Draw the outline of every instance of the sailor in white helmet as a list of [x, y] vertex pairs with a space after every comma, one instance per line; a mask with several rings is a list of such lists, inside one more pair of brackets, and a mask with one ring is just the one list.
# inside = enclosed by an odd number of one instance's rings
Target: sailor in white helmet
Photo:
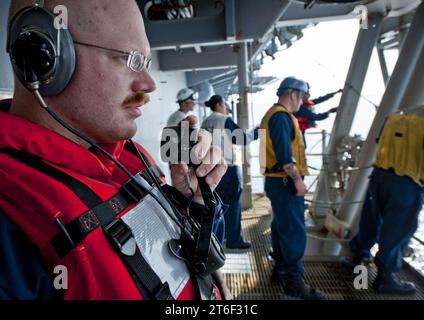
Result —
[[179, 109], [169, 116], [166, 127], [178, 126], [177, 125], [188, 116], [189, 112], [193, 111], [195, 106], [197, 105], [198, 93], [189, 88], [185, 88], [180, 90], [177, 94], [177, 102], [179, 105]]

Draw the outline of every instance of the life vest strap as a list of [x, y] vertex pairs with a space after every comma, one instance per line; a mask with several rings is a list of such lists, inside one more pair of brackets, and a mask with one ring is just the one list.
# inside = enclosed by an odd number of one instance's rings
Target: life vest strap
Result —
[[[26, 152], [10, 149], [0, 149], [0, 153], [4, 153], [21, 162], [57, 180], [62, 183], [75, 193], [85, 204], [90, 209], [78, 218], [64, 226], [59, 222], [62, 231], [52, 239], [51, 243], [56, 250], [59, 256], [62, 257], [67, 254], [81, 241], [91, 232], [101, 225], [107, 238], [119, 255], [122, 261], [131, 275], [137, 287], [144, 299], [173, 300], [168, 283], [162, 283], [160, 279], [144, 258], [136, 244], [134, 236], [130, 228], [122, 220], [117, 218], [117, 214], [121, 213], [131, 204], [131, 200], [138, 203], [144, 196], [142, 192], [135, 196], [134, 189], [130, 195], [126, 188], [121, 188], [120, 192], [111, 199], [105, 202], [86, 185], [75, 178], [56, 168], [43, 161], [42, 159]], [[128, 242], [134, 242], [134, 250], [126, 250]]]
[[[164, 173], [158, 165], [152, 165], [149, 159], [139, 150], [137, 148], [135, 144], [132, 140], [130, 140], [125, 143], [124, 148], [126, 150], [136, 157], [141, 158], [142, 158], [147, 165], [146, 171], [148, 171], [158, 182], [162, 181], [160, 180], [165, 177]], [[149, 182], [153, 183], [156, 181], [151, 181], [150, 177], [147, 176], [149, 176], [146, 172], [146, 177]]]
[[74, 245], [73, 247], [65, 233], [61, 232], [52, 238], [51, 243], [60, 257], [64, 257], [66, 255], [89, 234], [100, 226], [106, 226], [114, 220], [114, 219], [134, 202], [128, 200], [129, 196], [124, 196], [124, 193], [121, 191], [110, 199], [91, 209], [86, 212], [66, 225], [65, 228]]

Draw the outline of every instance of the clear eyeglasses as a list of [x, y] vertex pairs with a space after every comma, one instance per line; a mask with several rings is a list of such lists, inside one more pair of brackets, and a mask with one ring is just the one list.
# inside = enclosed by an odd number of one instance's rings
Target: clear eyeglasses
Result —
[[96, 45], [86, 43], [82, 42], [74, 41], [75, 44], [101, 49], [111, 52], [120, 54], [127, 57], [127, 67], [131, 70], [135, 72], [142, 72], [144, 69], [149, 70], [151, 65], [152, 60], [150, 56], [147, 57], [140, 52], [135, 50], [130, 52], [123, 51], [104, 47]]

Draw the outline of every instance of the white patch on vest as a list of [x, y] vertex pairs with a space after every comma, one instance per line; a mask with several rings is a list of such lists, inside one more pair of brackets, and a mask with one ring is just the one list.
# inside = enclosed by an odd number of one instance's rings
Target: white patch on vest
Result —
[[187, 284], [190, 275], [186, 264], [172, 254], [168, 246], [169, 239], [179, 239], [181, 232], [179, 228], [157, 202], [148, 194], [142, 202], [123, 216], [122, 219], [132, 230], [139, 248], [143, 256], [150, 266], [162, 281], [162, 283], [168, 282], [171, 294], [176, 299]]

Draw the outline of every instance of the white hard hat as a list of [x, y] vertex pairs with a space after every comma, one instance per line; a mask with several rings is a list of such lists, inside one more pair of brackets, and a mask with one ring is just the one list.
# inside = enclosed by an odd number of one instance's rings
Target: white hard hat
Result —
[[198, 97], [198, 93], [189, 88], [183, 88], [185, 89], [181, 89], [177, 94], [177, 98], [176, 96], [177, 102], [183, 102], [189, 100], [197, 101]]

